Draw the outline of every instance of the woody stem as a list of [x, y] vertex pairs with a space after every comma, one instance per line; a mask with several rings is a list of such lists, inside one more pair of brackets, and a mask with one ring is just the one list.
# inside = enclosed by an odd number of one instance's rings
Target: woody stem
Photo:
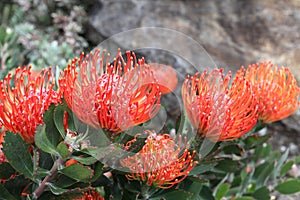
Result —
[[54, 163], [50, 171], [49, 170], [49, 175], [45, 177], [41, 183], [38, 187], [33, 193], [33, 198], [36, 199], [43, 193], [47, 185], [47, 183], [51, 181], [56, 175], [58, 171], [58, 166], [62, 164], [63, 164], [64, 161], [61, 157], [57, 159]]

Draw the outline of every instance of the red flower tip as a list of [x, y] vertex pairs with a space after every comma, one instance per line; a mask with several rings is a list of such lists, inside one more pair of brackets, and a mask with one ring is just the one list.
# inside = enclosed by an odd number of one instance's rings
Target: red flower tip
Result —
[[287, 117], [293, 113], [298, 109], [299, 103], [300, 88], [297, 85], [296, 80], [293, 75], [288, 68], [275, 66], [270, 62], [263, 62], [251, 65], [246, 69], [245, 75], [246, 79], [250, 81], [253, 86], [253, 89], [259, 101], [259, 119], [266, 123], [269, 123], [280, 120]]
[[100, 196], [100, 194], [95, 190], [92, 189], [84, 193], [82, 197], [78, 198], [73, 199], [75, 200], [104, 200], [104, 198]]
[[[145, 131], [149, 135], [143, 147], [137, 154], [133, 155], [121, 160], [121, 165], [130, 169], [131, 173], [125, 176], [130, 180], [140, 180], [144, 182], [149, 186], [153, 185], [157, 187], [164, 188], [170, 188], [184, 180], [197, 163], [193, 158], [196, 152], [190, 153], [187, 148], [184, 149], [180, 147], [186, 145], [186, 140], [184, 145], [181, 137], [178, 144], [167, 134], [157, 134], [153, 131]], [[130, 140], [126, 146], [128, 148], [133, 142]]]
[[203, 136], [205, 136], [214, 141], [232, 140], [238, 138], [249, 131], [255, 126], [257, 119], [257, 110], [258, 112], [257, 100], [252, 91], [252, 88], [248, 81], [244, 78], [241, 72], [237, 73], [234, 79], [232, 80], [230, 72], [227, 75], [223, 74], [223, 69], [216, 69], [209, 73], [205, 70], [202, 74], [198, 73], [191, 77], [187, 77], [182, 86], [182, 96], [187, 114], [194, 128]]
[[[30, 66], [28, 67], [20, 67], [16, 69], [12, 79], [12, 74], [8, 74], [4, 79], [0, 81], [0, 126], [9, 131], [20, 134], [27, 143], [31, 143], [34, 142], [34, 134], [37, 126], [43, 123], [43, 113], [47, 110], [51, 103], [58, 103], [61, 99], [57, 92], [53, 90], [54, 84], [52, 81], [52, 75], [49, 69], [43, 69], [40, 73], [32, 71]], [[11, 81], [13, 86], [11, 86]]]
[[157, 80], [157, 84], [159, 85], [161, 93], [164, 94], [170, 93], [170, 92], [174, 91], [178, 83], [178, 79], [176, 73], [176, 72], [171, 66], [167, 66], [162, 64], [154, 63], [149, 63], [150, 67], [154, 74], [155, 79]]
[[77, 160], [73, 159], [68, 159], [70, 160], [66, 161], [65, 166], [69, 166], [75, 164], [79, 163], [78, 162]]
[[150, 66], [146, 64], [143, 58], [137, 60], [134, 52], [126, 51], [126, 59], [122, 57], [120, 49], [117, 55], [110, 64], [109, 61], [111, 56], [104, 51], [100, 55], [100, 50], [96, 49], [93, 53], [85, 56], [82, 54], [79, 59], [74, 59], [63, 73], [59, 81], [60, 88], [62, 89], [65, 99], [68, 105], [80, 120], [96, 128], [102, 128], [117, 133], [136, 125], [143, 123], [151, 119], [159, 111], [160, 103], [161, 90], [155, 79], [155, 75]]

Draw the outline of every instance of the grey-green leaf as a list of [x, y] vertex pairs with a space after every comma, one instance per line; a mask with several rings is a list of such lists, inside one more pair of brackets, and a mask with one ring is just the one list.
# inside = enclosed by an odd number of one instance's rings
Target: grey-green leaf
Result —
[[291, 180], [287, 180], [287, 181], [280, 184], [275, 187], [275, 191], [276, 190], [282, 194], [292, 194], [300, 191], [300, 180], [296, 179], [289, 179]]
[[221, 198], [224, 197], [227, 193], [229, 189], [229, 185], [226, 183], [225, 183], [221, 185], [220, 186], [217, 191], [216, 194], [216, 196], [215, 196], [217, 200], [223, 199]]
[[93, 175], [93, 170], [88, 167], [86, 167], [80, 164], [73, 164], [71, 165], [66, 167], [60, 170], [61, 173], [69, 177], [79, 181], [86, 181], [90, 179]]
[[52, 144], [51, 140], [48, 139], [46, 131], [46, 125], [41, 125], [37, 127], [35, 137], [35, 144], [41, 149], [45, 152], [52, 154], [56, 154], [56, 147], [54, 145], [56, 144]]

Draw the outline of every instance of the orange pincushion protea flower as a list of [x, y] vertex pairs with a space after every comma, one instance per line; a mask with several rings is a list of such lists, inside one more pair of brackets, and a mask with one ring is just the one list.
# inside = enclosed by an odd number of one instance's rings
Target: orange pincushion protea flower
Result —
[[83, 196], [79, 198], [75, 198], [74, 200], [104, 200], [104, 198], [100, 196], [100, 195], [97, 191], [93, 190], [89, 190], [88, 192], [85, 192]]
[[[133, 155], [121, 160], [122, 166], [127, 167], [132, 173], [125, 176], [130, 180], [140, 180], [144, 182], [149, 186], [153, 185], [157, 187], [164, 188], [170, 188], [184, 180], [188, 175], [189, 173], [197, 163], [193, 158], [195, 153], [194, 151], [192, 155], [187, 149], [181, 149], [180, 144], [176, 144], [173, 138], [172, 138], [167, 134], [157, 134], [151, 131], [143, 147], [137, 154]], [[133, 142], [129, 141], [126, 146], [129, 148]]]
[[[51, 74], [50, 72], [51, 68], [43, 70], [40, 73], [32, 72], [30, 67], [17, 68], [12, 79], [12, 74], [8, 74], [4, 79], [0, 81], [0, 127], [4, 128], [4, 131], [9, 131], [20, 134], [27, 143], [34, 143], [34, 134], [37, 126], [43, 123], [43, 113], [47, 110], [51, 103], [59, 103], [60, 98], [57, 92], [53, 90], [54, 82], [51, 82]], [[11, 86], [11, 80], [13, 86]]]
[[288, 68], [275, 66], [270, 62], [262, 62], [255, 64], [251, 65], [246, 69], [245, 76], [251, 83], [253, 87], [255, 94], [258, 98], [259, 102], [259, 119], [266, 123], [270, 123], [287, 117], [293, 113], [297, 110], [299, 105], [298, 100], [299, 102], [300, 89], [297, 85], [296, 80], [293, 75]]
[[238, 138], [253, 128], [257, 121], [257, 110], [258, 112], [257, 100], [252, 90], [250, 83], [244, 78], [242, 73], [237, 73], [230, 86], [231, 74], [223, 75], [223, 69], [214, 69], [211, 73], [203, 72], [202, 74], [198, 73], [191, 77], [187, 77], [182, 86], [182, 97], [187, 114], [193, 126], [202, 136], [206, 136], [213, 141], [219, 141], [232, 140]]
[[[145, 122], [152, 118], [159, 111], [161, 91], [158, 82], [155, 78], [155, 74], [160, 73], [160, 71], [156, 72], [152, 71], [150, 66], [146, 64], [143, 58], [138, 60], [133, 52], [126, 51], [126, 62], [122, 56], [120, 50], [111, 64], [108, 63], [110, 56], [103, 51], [100, 57], [100, 50], [96, 49], [93, 54], [87, 55], [84, 60], [84, 54], [81, 55], [80, 59], [74, 59], [64, 72], [59, 82], [60, 87], [63, 91], [65, 99], [68, 105], [80, 120], [96, 128], [102, 128], [115, 133], [118, 133], [131, 127]], [[176, 76], [171, 78], [178, 80]], [[75, 70], [78, 65], [79, 71]], [[172, 85], [167, 88], [173, 88]]]

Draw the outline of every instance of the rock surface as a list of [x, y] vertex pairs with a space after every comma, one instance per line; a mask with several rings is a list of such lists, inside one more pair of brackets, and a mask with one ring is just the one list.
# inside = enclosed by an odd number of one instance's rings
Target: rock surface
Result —
[[[218, 66], [227, 67], [233, 70], [237, 69], [242, 65], [246, 66], [250, 64], [263, 60], [272, 60], [275, 64], [289, 66], [300, 80], [300, 36], [300, 0], [284, 1], [267, 0], [241, 1], [237, 0], [211, 1], [180, 1], [176, 0], [156, 1], [149, 1], [125, 0], [123, 1], [101, 1], [91, 9], [89, 20], [92, 26], [103, 36], [109, 37], [120, 32], [135, 28], [144, 27], [161, 27], [173, 29], [183, 33], [197, 41], [206, 49]], [[178, 48], [182, 47], [178, 44]]]
[[[193, 39], [203, 46], [217, 66], [226, 68], [235, 71], [242, 65], [247, 66], [253, 63], [265, 60], [271, 60], [275, 65], [291, 67], [290, 68], [300, 82], [300, 0], [285, 1], [265, 0], [242, 1], [236, 0], [210, 1], [195, 1], [173, 0], [159, 1], [135, 0], [113, 1], [100, 0], [89, 12], [89, 23], [93, 27], [90, 40], [96, 45], [102, 41], [98, 38], [109, 38], [115, 34], [132, 29], [143, 27], [162, 27], [178, 31]], [[181, 83], [186, 73], [192, 74], [197, 66], [200, 71], [205, 67], [215, 67], [211, 61], [207, 58], [198, 62], [199, 58], [205, 55], [198, 52], [193, 48], [186, 44], [186, 40], [177, 40], [173, 38], [159, 37], [162, 32], [149, 32], [143, 33], [136, 33], [131, 37], [135, 39], [111, 39], [109, 43], [104, 44], [105, 48], [128, 47], [135, 48], [136, 43], [146, 43], [151, 40], [177, 50], [182, 49], [185, 54], [182, 59], [180, 54], [170, 56], [168, 53], [161, 51], [159, 53], [145, 50], [141, 53], [147, 54], [151, 61], [165, 62], [175, 67], [181, 77], [179, 83]], [[300, 131], [300, 115], [296, 114], [276, 125], [286, 127], [290, 130], [294, 131], [296, 138]], [[183, 59], [185, 56], [190, 58], [193, 62], [189, 62]], [[174, 109], [173, 107], [168, 109], [170, 113]], [[175, 93], [180, 94], [180, 87]], [[98, 34], [98, 37], [91, 37]], [[171, 105], [177, 105], [175, 102]]]

